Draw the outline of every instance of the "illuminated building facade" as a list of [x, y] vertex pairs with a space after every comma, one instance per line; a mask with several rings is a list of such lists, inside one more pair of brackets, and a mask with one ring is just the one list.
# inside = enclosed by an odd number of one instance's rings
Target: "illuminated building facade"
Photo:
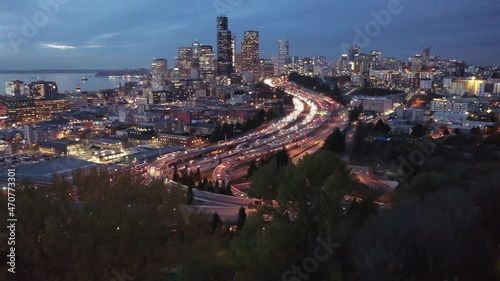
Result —
[[360, 54], [361, 48], [359, 46], [355, 45], [349, 48], [349, 50], [348, 57], [350, 61], [352, 61], [354, 60], [356, 55], [359, 54]]
[[151, 70], [153, 87], [154, 86], [162, 85], [164, 82], [168, 77], [168, 61], [165, 59], [154, 59], [152, 63]]
[[279, 75], [283, 74], [286, 70], [286, 62], [289, 57], [289, 44], [288, 40], [284, 39], [278, 41], [278, 46], [277, 67], [277, 73], [275, 74]]
[[36, 120], [39, 121], [49, 120], [53, 118], [54, 114], [62, 113], [68, 111], [68, 101], [64, 99], [45, 99], [41, 100], [35, 100], [35, 104]]
[[206, 54], [213, 53], [213, 47], [210, 45], [201, 45], [200, 49], [201, 55], [200, 53], [200, 57]]
[[221, 15], [217, 17], [217, 75], [223, 75], [230, 76], [233, 70], [232, 67], [232, 57], [233, 53], [231, 45], [232, 41], [232, 33], [228, 29], [228, 17]]
[[232, 33], [231, 36], [231, 63], [233, 72], [239, 72], [239, 67], [237, 59], [236, 39], [236, 34]]
[[13, 80], [15, 81], [10, 81], [5, 83], [5, 91], [7, 96], [12, 96], [27, 95], [27, 94], [29, 91], [25, 88], [29, 85], [24, 84], [24, 82], [19, 80]]
[[192, 62], [193, 55], [192, 48], [190, 47], [180, 47], [178, 50], [177, 67], [179, 71], [180, 78], [190, 78], [191, 76], [191, 68], [193, 67]]
[[30, 95], [31, 97], [36, 99], [51, 98], [57, 95], [58, 91], [57, 82], [39, 81], [38, 82], [34, 82], [29, 84], [30, 91]]
[[259, 74], [261, 78], [269, 78], [274, 76], [274, 65], [272, 61], [270, 60], [261, 59], [259, 63], [260, 63], [260, 74]]
[[485, 80], [473, 79], [469, 79], [471, 80], [456, 80], [451, 82], [451, 86], [449, 90], [449, 94], [462, 95], [467, 94], [472, 95], [476, 95], [485, 91]]
[[254, 74], [259, 74], [259, 31], [245, 31], [244, 38], [242, 42], [241, 65], [241, 70], [250, 72]]
[[9, 125], [21, 123], [31, 123], [36, 121], [36, 108], [34, 99], [26, 98], [20, 98], [18, 99], [9, 99], [5, 100], [5, 104], [7, 109], [7, 117]]
[[158, 138], [159, 144], [166, 146], [180, 146], [190, 148], [199, 147], [208, 144], [208, 139], [206, 138], [192, 135], [188, 132], [181, 131], [177, 132], [162, 132], [158, 134]]
[[201, 51], [201, 44], [196, 40], [192, 45], [191, 50], [192, 48], [192, 68], [199, 69], [199, 61], [202, 54]]
[[214, 53], [206, 53], [201, 56], [200, 61], [200, 78], [201, 78], [206, 81], [214, 81], [216, 76], [217, 69], [216, 64], [216, 54]]

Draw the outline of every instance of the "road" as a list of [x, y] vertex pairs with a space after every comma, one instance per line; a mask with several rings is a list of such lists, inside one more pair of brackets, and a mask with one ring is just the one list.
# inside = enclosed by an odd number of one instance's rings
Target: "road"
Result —
[[[280, 87], [293, 97], [294, 111], [287, 116], [255, 131], [231, 140], [225, 143], [208, 146], [200, 149], [188, 150], [182, 153], [173, 153], [165, 156], [150, 164], [149, 173], [153, 176], [161, 176], [166, 177], [171, 176], [171, 168], [174, 163], [180, 163], [177, 169], [195, 170], [199, 168], [201, 172], [212, 171], [212, 177], [214, 181], [228, 181], [233, 177], [239, 177], [246, 169], [236, 169], [229, 177], [227, 172], [252, 160], [257, 160], [285, 147], [296, 162], [307, 153], [312, 154], [321, 148], [324, 141], [334, 128], [338, 126], [342, 130], [347, 127], [347, 112], [345, 108], [328, 98], [306, 89], [298, 89], [283, 81], [269, 79], [264, 82], [272, 87]], [[215, 212], [230, 220], [242, 206], [248, 209], [254, 209], [263, 203], [261, 199], [250, 198], [243, 192], [233, 187], [233, 196], [222, 195], [198, 190], [194, 190], [194, 198], [196, 202], [211, 207], [199, 207], [195, 206], [189, 208], [197, 208], [201, 212]], [[233, 149], [208, 157], [207, 153], [219, 151], [229, 147]], [[200, 153], [206, 156], [200, 157]]]

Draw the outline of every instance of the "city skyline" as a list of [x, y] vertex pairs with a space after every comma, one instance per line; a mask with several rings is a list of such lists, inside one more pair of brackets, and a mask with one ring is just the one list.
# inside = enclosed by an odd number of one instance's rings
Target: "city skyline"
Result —
[[[16, 70], [25, 69], [67, 69], [100, 68], [104, 69], [149, 67], [152, 58], [161, 57], [173, 62], [179, 47], [186, 46], [197, 39], [201, 44], [217, 46], [215, 20], [219, 10], [210, 2], [187, 1], [179, 4], [176, 9], [170, 9], [168, 3], [146, 2], [139, 6], [129, 0], [118, 6], [111, 3], [104, 4], [93, 1], [83, 4], [71, 1], [65, 1], [46, 13], [48, 19], [26, 38], [20, 29], [45, 11], [34, 0], [21, 3], [6, 3], [0, 24], [0, 37], [2, 69]], [[427, 45], [435, 55], [438, 51], [443, 58], [461, 59], [472, 65], [500, 65], [500, 59], [496, 54], [500, 51], [498, 21], [494, 16], [500, 5], [493, 1], [483, 0], [476, 2], [472, 9], [462, 5], [449, 6], [445, 3], [436, 3], [427, 0], [416, 3], [400, 1], [401, 12], [391, 16], [387, 23], [382, 24], [377, 35], [369, 38], [367, 46], [361, 49], [365, 53], [378, 49], [386, 56], [400, 59], [405, 61]], [[244, 30], [257, 30], [260, 34], [260, 57], [269, 59], [276, 51], [276, 41], [286, 38], [291, 44], [290, 55], [304, 57], [316, 54], [327, 56], [330, 60], [337, 59], [343, 52], [341, 45], [354, 43], [357, 32], [356, 27], [363, 30], [366, 25], [374, 20], [374, 15], [385, 9], [390, 1], [379, 1], [368, 3], [362, 7], [354, 7], [348, 3], [335, 3], [324, 1], [312, 1], [306, 5], [298, 1], [277, 1], [258, 6], [250, 1], [242, 1], [237, 7], [226, 7], [225, 13], [229, 18], [229, 30], [239, 38], [243, 38]], [[145, 13], [163, 9], [163, 13], [146, 17]], [[424, 13], [418, 12], [432, 7], [432, 12]]]

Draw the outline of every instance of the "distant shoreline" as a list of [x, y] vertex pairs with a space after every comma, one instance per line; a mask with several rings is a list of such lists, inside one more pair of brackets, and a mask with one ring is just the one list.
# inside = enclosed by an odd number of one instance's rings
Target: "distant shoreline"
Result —
[[50, 70], [46, 69], [43, 69], [39, 70], [0, 70], [0, 74], [62, 74], [83, 73], [96, 73], [104, 71], [110, 71], [108, 70], [94, 70], [90, 69], [72, 70], [68, 70], [56, 69]]
[[94, 73], [96, 77], [119, 76], [146, 76], [150, 74], [150, 70], [143, 68], [138, 69], [132, 69], [110, 70], [84, 69], [50, 69], [28, 70], [0, 70], [0, 74], [85, 74]]

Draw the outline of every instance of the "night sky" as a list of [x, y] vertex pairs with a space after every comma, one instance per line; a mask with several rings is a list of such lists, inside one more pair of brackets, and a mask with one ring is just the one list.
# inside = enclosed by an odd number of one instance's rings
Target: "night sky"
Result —
[[[108, 69], [149, 67], [152, 58], [167, 57], [171, 69], [179, 46], [189, 46], [196, 39], [205, 44], [216, 45], [216, 15], [221, 12], [229, 16], [229, 29], [237, 35], [239, 51], [244, 30], [259, 30], [261, 40], [260, 50], [262, 58], [270, 58], [277, 48], [277, 40], [281, 38], [290, 40], [290, 55], [302, 56], [324, 55], [331, 59], [337, 58], [342, 52], [341, 43], [350, 44], [355, 40], [356, 26], [362, 31], [371, 22], [380, 27], [380, 33], [375, 28], [367, 43], [358, 41], [364, 47], [362, 51], [380, 50], [384, 57], [390, 56], [405, 60], [427, 46], [431, 48], [432, 55], [439, 51], [443, 58], [464, 59], [468, 64], [500, 65], [500, 0], [464, 0], [446, 1], [426, 0], [269, 0], [184, 0], [180, 1], [164, 0], [59, 0], [58, 11], [45, 18], [43, 10], [38, 3], [53, 2], [57, 0], [4, 0], [0, 5], [0, 69], [78, 69], [89, 68]], [[376, 23], [372, 12], [388, 10], [388, 5], [396, 5], [398, 1], [399, 5], [385, 26]], [[35, 32], [29, 31], [23, 35], [23, 17], [31, 22], [35, 19], [39, 26]]]

